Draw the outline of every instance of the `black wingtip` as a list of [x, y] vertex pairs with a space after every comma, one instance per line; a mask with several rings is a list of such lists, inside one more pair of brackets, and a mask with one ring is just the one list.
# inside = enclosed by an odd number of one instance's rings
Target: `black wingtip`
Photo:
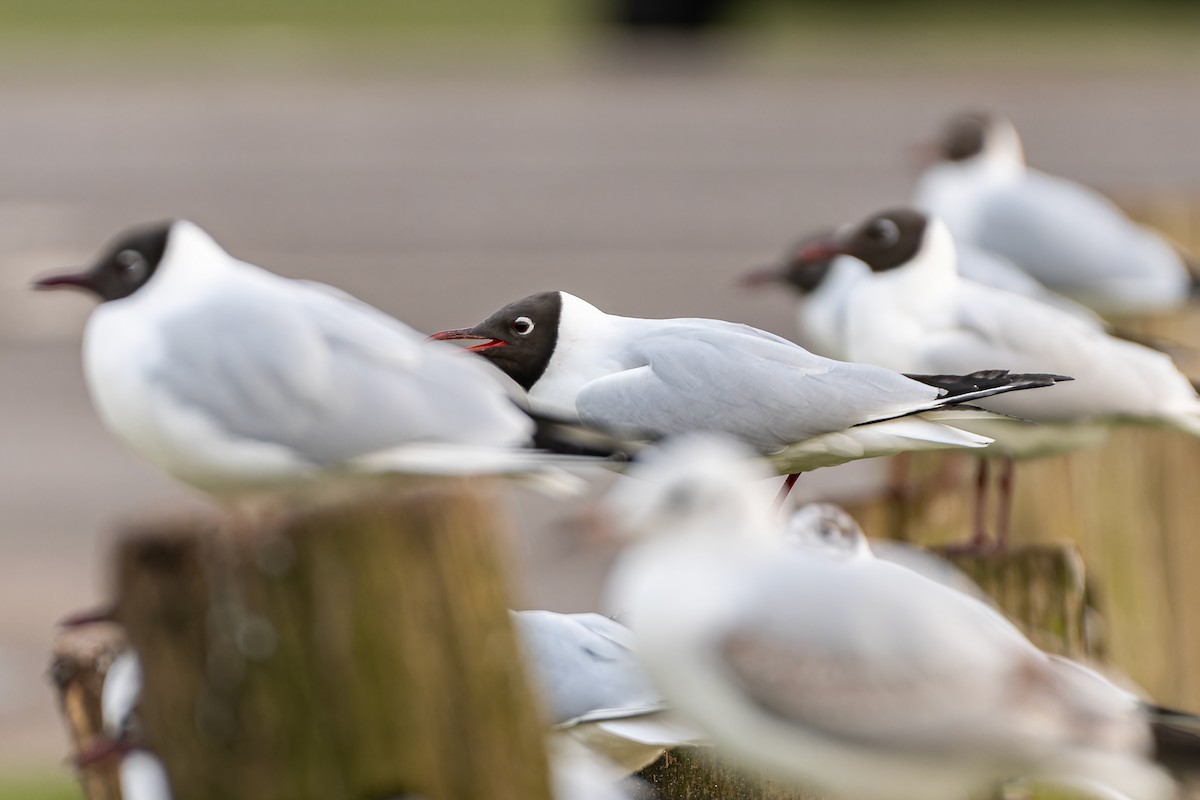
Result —
[[1075, 380], [1070, 376], [1046, 373], [1025, 373], [1013, 374], [1006, 370], [982, 370], [963, 375], [953, 375], [949, 374], [933, 375], [907, 374], [906, 377], [945, 390], [947, 399], [958, 397], [975, 398], [1020, 389], [1046, 387], [1057, 383]]

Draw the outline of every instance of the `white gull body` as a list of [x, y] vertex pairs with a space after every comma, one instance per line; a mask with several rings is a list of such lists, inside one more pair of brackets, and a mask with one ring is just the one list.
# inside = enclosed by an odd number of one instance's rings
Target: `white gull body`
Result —
[[1200, 435], [1200, 400], [1187, 378], [1179, 372], [1168, 355], [1110, 335], [1081, 319], [1027, 298], [962, 279], [957, 273], [955, 247], [948, 229], [936, 218], [930, 218], [918, 253], [904, 265], [876, 273], [851, 256], [838, 256], [825, 283], [802, 301], [801, 321], [810, 329], [805, 335], [828, 343], [837, 356], [908, 372], [968, 372], [988, 363], [1016, 371], [1050, 371], [1072, 376], [1076, 380], [1033, 394], [1016, 393], [977, 401], [979, 406], [1039, 423], [1033, 427], [999, 419], [968, 422], [963, 426], [998, 439], [986, 454], [1034, 456], [1099, 442], [1112, 422], [1164, 425]]
[[575, 750], [571, 742], [581, 745], [603, 765], [611, 765], [620, 776], [635, 772], [656, 761], [667, 748], [704, 744], [704, 735], [674, 715], [644, 672], [636, 656], [632, 633], [622, 624], [596, 613], [564, 614], [539, 609], [512, 613], [513, 623], [528, 664], [533, 684], [558, 739], [553, 745], [559, 761], [567, 761]]
[[557, 342], [545, 371], [528, 392], [533, 409], [578, 418], [583, 422], [630, 436], [645, 433], [661, 436], [697, 431], [718, 431], [733, 434], [770, 458], [780, 473], [799, 472], [852, 460], [913, 450], [984, 447], [991, 440], [956, 429], [947, 420], [979, 417], [979, 412], [950, 410], [943, 391], [889, 370], [819, 357], [784, 339], [749, 326], [708, 319], [644, 319], [609, 315], [575, 296], [561, 291], [562, 307]]
[[[124, 650], [116, 656], [107, 669], [101, 692], [101, 706], [103, 727], [106, 735], [114, 739], [126, 736], [140, 700], [141, 682], [140, 662], [133, 650]], [[121, 793], [124, 800], [171, 800], [172, 795], [164, 767], [157, 757], [144, 749], [136, 748], [122, 757], [119, 769]]]
[[204, 489], [218, 491], [283, 483], [335, 470], [357, 468], [437, 469], [452, 464], [487, 464], [488, 453], [521, 445], [532, 432], [532, 424], [512, 403], [490, 369], [425, 338], [393, 318], [337, 290], [317, 283], [285, 279], [230, 256], [201, 229], [184, 220], [172, 223], [167, 250], [149, 282], [127, 297], [102, 303], [90, 316], [84, 335], [84, 368], [93, 403], [106, 426], [124, 443], [173, 476]]
[[1161, 311], [1180, 305], [1189, 297], [1191, 278], [1179, 252], [1159, 233], [1132, 221], [1108, 199], [1086, 186], [1027, 167], [1021, 142], [1014, 126], [1007, 120], [991, 116], [984, 134], [984, 147], [978, 154], [960, 161], [942, 160], [928, 167], [919, 180], [914, 197], [917, 206], [944, 219], [957, 240], [997, 254], [1013, 262], [1049, 288], [1105, 314], [1135, 314]]
[[626, 608], [646, 668], [669, 702], [708, 731], [717, 749], [736, 761], [784, 780], [844, 796], [896, 800], [948, 800], [971, 796], [1017, 776], [1095, 791], [1101, 796], [1157, 800], [1173, 796], [1171, 780], [1149, 760], [1149, 726], [1126, 696], [1095, 689], [1095, 682], [1040, 652], [997, 612], [972, 598], [868, 554], [796, 546], [783, 541], [761, 495], [759, 477], [741, 449], [707, 440], [672, 444], [639, 468], [640, 481], [624, 481], [607, 504], [630, 543], [613, 572], [606, 598], [611, 608]]

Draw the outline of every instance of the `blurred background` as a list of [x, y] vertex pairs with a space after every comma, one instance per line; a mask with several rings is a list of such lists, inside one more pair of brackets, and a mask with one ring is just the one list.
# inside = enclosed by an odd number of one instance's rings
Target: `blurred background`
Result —
[[[1200, 202], [1200, 6], [1191, 2], [1009, 3], [780, 0], [256, 0], [0, 0], [0, 510], [0, 797], [78, 797], [63, 761], [67, 746], [44, 673], [55, 619], [103, 600], [106, 550], [120, 521], [206, 501], [138, 461], [106, 434], [91, 409], [81, 375], [79, 343], [90, 299], [30, 293], [30, 278], [51, 268], [82, 263], [122, 227], [178, 215], [203, 225], [234, 254], [282, 274], [332, 283], [427, 331], [473, 323], [508, 301], [542, 289], [567, 289], [614, 313], [647, 316], [717, 316], [793, 335], [789, 298], [735, 289], [738, 272], [769, 259], [809, 228], [852, 220], [908, 197], [916, 173], [907, 146], [931, 137], [948, 114], [965, 108], [1002, 110], [1021, 128], [1031, 163], [1144, 204], [1188, 210]], [[522, 604], [574, 611], [592, 608], [603, 566], [555, 538], [567, 507], [521, 493], [514, 500]], [[801, 481], [806, 493], [842, 496], [870, 489], [883, 468], [868, 463]]]

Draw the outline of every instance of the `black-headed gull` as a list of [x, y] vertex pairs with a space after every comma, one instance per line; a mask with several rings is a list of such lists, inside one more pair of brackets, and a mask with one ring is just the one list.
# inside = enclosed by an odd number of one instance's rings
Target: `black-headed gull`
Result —
[[1100, 688], [1091, 676], [1041, 652], [992, 607], [909, 570], [834, 543], [812, 548], [785, 541], [771, 515], [763, 510], [760, 482], [766, 467], [755, 468], [743, 446], [729, 440], [693, 437], [667, 444], [630, 471], [639, 479], [619, 483], [605, 502], [615, 529], [628, 543], [608, 580], [606, 604], [626, 611], [644, 666], [672, 706], [699, 724], [727, 756], [780, 778], [849, 797], [934, 800], [968, 797], [1015, 777], [1103, 792], [1103, 796], [1157, 800], [1174, 795], [1170, 777], [1151, 760], [1151, 725], [1147, 710], [1122, 693]]
[[1027, 167], [1020, 137], [1011, 122], [996, 114], [966, 113], [951, 118], [936, 149], [939, 157], [920, 177], [914, 197], [916, 205], [944, 219], [957, 240], [1003, 256], [1048, 287], [1105, 314], [1135, 314], [1169, 309], [1187, 300], [1193, 283], [1182, 255], [1158, 233], [1131, 220], [1109, 200], [1086, 186]]
[[[1200, 396], [1166, 354], [1110, 335], [1075, 316], [1021, 296], [961, 279], [957, 273], [955, 246], [948, 228], [938, 219], [917, 210], [900, 208], [881, 212], [823, 242], [814, 243], [779, 272], [780, 280], [798, 292], [801, 308], [797, 318], [805, 329], [805, 338], [822, 343], [830, 355], [907, 372], [968, 372], [984, 364], [1015, 370], [1058, 371], [1076, 379], [1036, 394], [988, 398], [977, 401], [978, 406], [1039, 423], [1032, 426], [1002, 419], [963, 422], [964, 427], [997, 439], [984, 454], [1020, 458], [1035, 457], [1099, 442], [1112, 424], [1129, 423], [1169, 426], [1200, 436]], [[997, 535], [1006, 533], [1012, 462], [1007, 463]], [[982, 544], [982, 503], [977, 504], [976, 544]], [[798, 280], [809, 263], [814, 274]]]
[[[1105, 321], [1089, 308], [1052, 291], [1011, 262], [999, 255], [957, 240], [955, 244], [958, 255], [958, 270], [961, 277], [992, 287], [1021, 294], [1067, 311], [1098, 328], [1106, 327]], [[792, 244], [781, 261], [744, 274], [739, 282], [746, 286], [755, 286], [777, 282], [782, 278], [781, 269], [794, 273], [789, 279], [813, 289], [832, 263], [833, 255], [818, 263], [810, 257], [811, 246], [827, 241], [837, 235], [836, 229], [821, 229], [812, 232]], [[825, 352], [817, 342], [813, 347], [817, 352]]]
[[955, 406], [1012, 390], [1048, 386], [1063, 377], [1052, 375], [1014, 375], [991, 371], [965, 375], [904, 375], [881, 368], [822, 358], [781, 337], [744, 325], [709, 319], [643, 319], [610, 315], [568, 292], [550, 290], [508, 304], [474, 327], [443, 331], [430, 338], [485, 340], [469, 349], [491, 360], [526, 390], [533, 410], [568, 417], [624, 437], [654, 439], [695, 430], [731, 433], [769, 457], [779, 473], [790, 475], [851, 460], [912, 450], [983, 447], [989, 440], [946, 424]]
[[102, 301], [89, 317], [84, 336], [84, 369], [91, 398], [103, 422], [121, 441], [176, 478], [212, 492], [285, 483], [333, 470], [501, 471], [534, 461], [532, 452], [516, 450], [530, 442], [536, 424], [511, 401], [499, 376], [482, 365], [465, 360], [380, 311], [332, 287], [284, 278], [232, 257], [196, 224], [179, 220], [132, 229], [117, 237], [87, 270], [39, 279], [36, 288], [82, 288]]
[[[652, 764], [666, 749], [705, 743], [703, 735], [673, 714], [645, 674], [637, 658], [631, 631], [616, 621], [595, 613], [565, 614], [540, 610], [512, 612], [513, 624], [528, 665], [533, 686], [557, 734], [556, 739], [570, 738], [625, 776]], [[560, 760], [567, 760], [571, 751], [569, 744], [551, 743]]]

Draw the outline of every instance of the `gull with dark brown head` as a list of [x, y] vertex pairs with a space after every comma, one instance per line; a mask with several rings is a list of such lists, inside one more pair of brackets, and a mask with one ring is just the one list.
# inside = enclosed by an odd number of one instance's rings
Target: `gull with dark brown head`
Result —
[[[815, 244], [777, 269], [777, 280], [797, 293], [804, 338], [827, 343], [832, 355], [905, 372], [966, 372], [993, 365], [1013, 370], [1067, 373], [1076, 379], [1043, 392], [979, 399], [978, 406], [1039, 424], [1021, 424], [1012, 419], [970, 420], [963, 426], [997, 440], [984, 454], [1018, 458], [1036, 457], [1099, 442], [1113, 424], [1128, 423], [1165, 426], [1200, 436], [1200, 401], [1191, 383], [1164, 353], [1110, 335], [1086, 321], [1041, 302], [959, 278], [955, 246], [948, 228], [937, 218], [911, 208], [884, 210]], [[998, 535], [1006, 530], [1012, 462], [1006, 465]], [[974, 541], [982, 544], [982, 495]]]
[[779, 474], [792, 474], [852, 460], [912, 450], [984, 447], [990, 439], [954, 428], [951, 417], [979, 415], [977, 409], [959, 410], [955, 407], [1016, 390], [1049, 386], [1063, 378], [1046, 374], [1021, 375], [983, 370], [969, 374], [905, 375], [865, 364], [847, 363], [817, 356], [781, 337], [744, 325], [709, 319], [644, 319], [610, 315], [568, 292], [549, 290], [511, 303], [473, 327], [438, 332], [431, 338], [483, 340], [469, 349], [497, 365], [527, 391], [531, 408], [542, 413], [565, 416], [623, 437], [655, 440], [680, 433], [708, 431], [732, 434], [771, 460]]
[[209, 491], [226, 492], [275, 486], [326, 474], [368, 471], [473, 472], [539, 470], [536, 456], [527, 449], [536, 433], [535, 422], [512, 401], [500, 377], [484, 365], [460, 358], [450, 347], [425, 341], [423, 336], [392, 317], [330, 286], [278, 276], [229, 255], [206, 231], [183, 219], [134, 228], [115, 238], [86, 270], [43, 277], [34, 284], [39, 289], [74, 288], [101, 301], [89, 317], [83, 340], [85, 375], [94, 406], [107, 427], [125, 444], [174, 477]]
[[1019, 134], [1012, 122], [994, 113], [964, 113], [951, 118], [934, 150], [937, 157], [921, 176], [915, 192], [915, 205], [944, 219], [957, 241], [1000, 255], [1019, 266], [1041, 283], [1104, 314], [1133, 314], [1160, 311], [1185, 303], [1192, 291], [1192, 280], [1182, 254], [1159, 233], [1132, 221], [1113, 202], [1087, 186], [1028, 167]]

